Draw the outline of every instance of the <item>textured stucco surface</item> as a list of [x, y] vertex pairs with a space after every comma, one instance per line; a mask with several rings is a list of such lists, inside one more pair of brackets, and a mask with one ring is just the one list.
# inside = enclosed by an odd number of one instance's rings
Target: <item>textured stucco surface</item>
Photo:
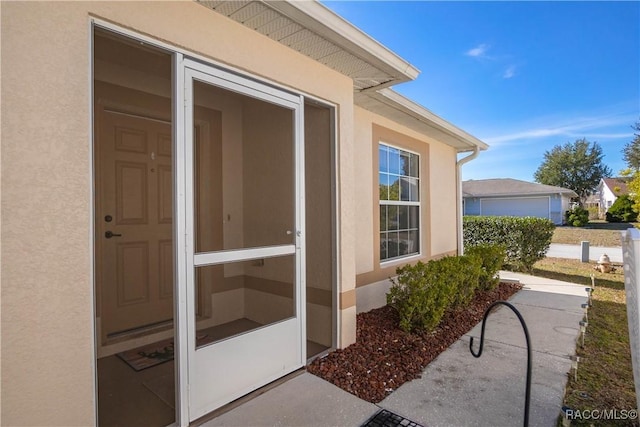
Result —
[[90, 228], [90, 185], [88, 44], [86, 18], [79, 10], [2, 2], [2, 153], [2, 244], [3, 248], [2, 279], [2, 425], [87, 425], [94, 423], [93, 378], [93, 333]]
[[456, 160], [456, 153], [454, 149], [446, 145], [439, 143], [431, 145], [429, 174], [431, 193], [431, 216], [430, 220], [431, 228], [431, 252], [433, 256], [456, 251], [456, 242], [457, 230], [456, 223], [457, 201], [456, 170], [455, 166]]
[[[154, 3], [136, 2], [2, 2], [2, 164], [2, 349], [2, 425], [90, 425], [95, 423], [94, 380], [94, 333], [91, 229], [92, 185], [91, 181], [90, 76], [90, 17], [95, 16], [254, 74], [333, 102], [338, 106], [340, 223], [340, 272], [342, 291], [355, 287], [354, 241], [355, 237], [353, 176], [354, 149], [352, 143], [353, 104], [352, 82], [347, 78], [283, 46], [191, 1]], [[355, 313], [354, 309], [343, 311], [343, 346], [355, 338]]]
[[374, 195], [369, 177], [374, 177], [372, 159], [373, 135], [372, 128], [374, 124], [387, 128], [406, 136], [422, 142], [429, 147], [429, 156], [428, 171], [423, 171], [421, 176], [422, 184], [428, 183], [430, 200], [422, 200], [422, 208], [429, 210], [429, 224], [423, 224], [423, 233], [430, 233], [429, 238], [431, 245], [429, 252], [431, 256], [436, 256], [456, 250], [456, 172], [455, 168], [456, 154], [454, 149], [444, 144], [360, 107], [356, 107], [354, 124], [355, 134], [355, 145], [358, 155], [354, 165], [354, 169], [358, 178], [354, 184], [358, 209], [358, 215], [356, 223], [356, 268], [358, 274], [368, 273], [374, 269], [373, 236], [371, 231], [374, 227], [373, 200]]
[[372, 151], [373, 139], [372, 125], [375, 114], [356, 106], [354, 123], [355, 135], [355, 146], [358, 153], [358, 158], [354, 164], [354, 170], [358, 178], [354, 183], [358, 200], [358, 204], [361, 208], [358, 213], [358, 218], [356, 223], [358, 239], [356, 241], [356, 273], [360, 274], [374, 270], [373, 247], [374, 237], [372, 233], [374, 217], [373, 212], [369, 207], [373, 206], [373, 194], [371, 180], [373, 174], [372, 167]]

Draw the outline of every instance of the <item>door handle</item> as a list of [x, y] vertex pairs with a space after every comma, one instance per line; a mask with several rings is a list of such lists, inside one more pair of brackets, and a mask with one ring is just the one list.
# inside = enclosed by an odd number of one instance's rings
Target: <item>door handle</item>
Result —
[[118, 234], [114, 233], [111, 231], [106, 231], [105, 233], [105, 237], [109, 239], [113, 237], [118, 237], [122, 236], [122, 234]]

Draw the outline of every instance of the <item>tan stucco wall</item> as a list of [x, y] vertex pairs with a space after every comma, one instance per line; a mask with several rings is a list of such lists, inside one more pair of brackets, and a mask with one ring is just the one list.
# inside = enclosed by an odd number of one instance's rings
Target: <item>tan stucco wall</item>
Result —
[[94, 421], [93, 382], [93, 336], [90, 228], [90, 170], [87, 25], [86, 17], [44, 3], [30, 4], [2, 2], [2, 160], [2, 244], [3, 248], [2, 285], [2, 425], [91, 425]]
[[431, 189], [431, 253], [435, 256], [457, 250], [457, 229], [456, 220], [457, 214], [456, 153], [453, 148], [441, 143], [433, 143], [431, 147], [431, 157], [429, 173]]
[[[356, 107], [354, 116], [355, 146], [358, 156], [354, 164], [356, 180], [355, 185], [358, 209], [356, 224], [356, 270], [358, 275], [366, 275], [374, 270], [379, 262], [374, 257], [374, 216], [375, 208], [373, 188], [371, 181], [377, 173], [373, 169], [373, 146], [379, 141], [374, 141], [374, 125], [386, 128], [423, 143], [428, 146], [428, 171], [421, 171], [421, 186], [428, 185], [428, 191], [421, 191], [421, 195], [429, 194], [430, 200], [422, 200], [422, 209], [429, 209], [427, 227], [425, 227], [423, 215], [423, 233], [428, 233], [429, 247], [422, 251], [425, 257], [438, 257], [456, 250], [456, 152], [452, 147], [425, 136], [420, 133], [360, 107]], [[370, 283], [386, 279], [389, 274], [373, 277]], [[397, 265], [403, 265], [402, 260]]]
[[355, 107], [354, 126], [355, 132], [354, 145], [358, 153], [358, 159], [354, 162], [355, 184], [358, 206], [363, 207], [359, 210], [356, 225], [356, 233], [358, 237], [355, 250], [356, 266], [356, 275], [374, 270], [373, 247], [374, 237], [372, 231], [374, 218], [372, 209], [366, 209], [373, 206], [373, 189], [371, 181], [373, 175], [372, 166], [373, 122], [381, 117], [359, 107]]
[[[192, 1], [155, 3], [133, 2], [2, 2], [2, 147], [2, 328], [2, 425], [92, 425], [95, 421], [91, 221], [90, 84], [90, 37], [89, 16], [93, 15], [254, 73], [338, 104], [340, 222], [339, 227], [341, 292], [353, 290], [355, 286], [354, 242], [355, 238], [353, 175], [354, 149], [351, 143], [353, 110], [352, 82], [345, 77]], [[355, 339], [355, 307], [342, 310], [342, 346]]]

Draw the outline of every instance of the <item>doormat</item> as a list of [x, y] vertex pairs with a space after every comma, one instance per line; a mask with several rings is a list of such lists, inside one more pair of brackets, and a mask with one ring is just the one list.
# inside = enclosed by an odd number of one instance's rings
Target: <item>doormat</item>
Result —
[[362, 427], [395, 427], [399, 426], [406, 427], [422, 427], [421, 425], [405, 418], [392, 412], [383, 409], [378, 412], [364, 424], [363, 423]]
[[[117, 353], [117, 356], [130, 366], [134, 371], [139, 371], [170, 361], [174, 359], [174, 343], [172, 338], [164, 340], [123, 352]], [[213, 338], [204, 334], [197, 336], [197, 346], [201, 346], [213, 342]]]

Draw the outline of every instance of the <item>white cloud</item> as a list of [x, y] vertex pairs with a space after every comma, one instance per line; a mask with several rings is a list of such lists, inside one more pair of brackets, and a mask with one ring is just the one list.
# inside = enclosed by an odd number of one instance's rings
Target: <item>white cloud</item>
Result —
[[606, 115], [600, 116], [568, 118], [563, 120], [556, 120], [555, 123], [545, 126], [526, 128], [501, 135], [491, 137], [481, 138], [485, 142], [493, 146], [501, 145], [505, 143], [520, 141], [531, 140], [555, 136], [563, 136], [568, 138], [607, 139], [630, 138], [634, 135], [631, 129], [628, 133], [616, 131], [612, 132], [607, 132], [608, 128], [614, 126], [627, 125], [633, 122], [636, 115], [623, 114], [619, 115]]
[[625, 133], [597, 133], [575, 134], [568, 134], [568, 136], [579, 138], [593, 139], [597, 140], [598, 139], [632, 139], [634, 134], [632, 131]]
[[478, 58], [484, 58], [487, 56], [486, 54], [490, 46], [484, 43], [479, 45], [478, 46], [467, 51], [465, 55]]
[[504, 79], [509, 79], [515, 76], [516, 75], [515, 70], [516, 72], [516, 67], [515, 65], [511, 65], [504, 71], [503, 76]]

